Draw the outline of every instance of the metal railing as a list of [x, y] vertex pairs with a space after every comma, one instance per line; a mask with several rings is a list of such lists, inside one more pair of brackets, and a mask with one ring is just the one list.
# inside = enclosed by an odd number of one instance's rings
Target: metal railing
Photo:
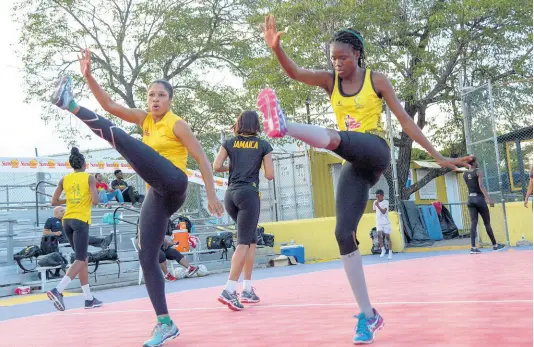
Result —
[[131, 208], [123, 206], [119, 206], [114, 210], [113, 215], [113, 220], [114, 242], [115, 248], [118, 252], [117, 245], [117, 225], [118, 221], [124, 222], [128, 224], [138, 226], [138, 224], [136, 221], [135, 223], [124, 219], [122, 218], [118, 218], [116, 217], [117, 211], [122, 209], [134, 212], [137, 214], [140, 214], [140, 210], [138, 210]]
[[38, 182], [35, 188], [35, 199], [36, 219], [36, 226], [39, 227], [39, 195], [47, 196], [48, 197], [52, 198], [52, 195], [39, 191], [39, 187], [42, 185], [55, 187], [58, 185], [47, 181], [41, 181], [39, 182]]
[[11, 265], [14, 261], [14, 257], [13, 259], [14, 253], [14, 225], [17, 224], [17, 221], [12, 219], [7, 219], [5, 220], [0, 220], [0, 224], [3, 223], [7, 223], [7, 252], [6, 263]]

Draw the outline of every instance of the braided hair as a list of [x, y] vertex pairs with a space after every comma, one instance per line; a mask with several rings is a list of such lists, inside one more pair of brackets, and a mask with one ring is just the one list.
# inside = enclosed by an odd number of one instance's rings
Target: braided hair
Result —
[[82, 155], [77, 147], [73, 147], [71, 150], [71, 154], [69, 158], [69, 162], [72, 168], [76, 170], [78, 170], [83, 168], [85, 164], [85, 159], [83, 155]]
[[348, 44], [356, 51], [360, 52], [360, 56], [358, 59], [358, 66], [365, 69], [365, 54], [364, 50], [365, 42], [361, 34], [356, 30], [352, 28], [343, 29], [335, 33], [331, 40], [330, 39], [330, 44], [335, 42], [340, 43]]

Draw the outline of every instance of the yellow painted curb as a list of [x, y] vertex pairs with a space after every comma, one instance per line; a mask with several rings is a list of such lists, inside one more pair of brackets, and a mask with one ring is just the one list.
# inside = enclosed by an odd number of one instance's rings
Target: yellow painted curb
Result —
[[[16, 305], [29, 303], [48, 300], [46, 293], [38, 293], [40, 294], [21, 295], [17, 295], [5, 298], [0, 300], [0, 307], [14, 306]], [[64, 297], [77, 296], [82, 294], [80, 293], [75, 293], [63, 292]]]
[[413, 247], [407, 248], [403, 251], [406, 253], [416, 253], [429, 252], [442, 251], [463, 250], [468, 250], [471, 248], [470, 245], [458, 245], [454, 246], [450, 245], [452, 246], [448, 246], [426, 247]]

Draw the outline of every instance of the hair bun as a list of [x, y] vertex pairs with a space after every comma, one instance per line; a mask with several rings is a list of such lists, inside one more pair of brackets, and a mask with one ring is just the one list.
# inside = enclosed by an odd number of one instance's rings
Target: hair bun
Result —
[[80, 154], [79, 149], [77, 147], [73, 147], [71, 150], [71, 155], [76, 155]]

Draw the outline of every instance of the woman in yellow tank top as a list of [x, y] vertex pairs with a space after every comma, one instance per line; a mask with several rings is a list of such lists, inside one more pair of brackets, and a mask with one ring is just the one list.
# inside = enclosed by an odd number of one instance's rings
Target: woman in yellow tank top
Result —
[[143, 142], [132, 137], [108, 120], [85, 108], [77, 105], [72, 96], [70, 77], [62, 77], [50, 101], [57, 106], [72, 113], [89, 126], [93, 132], [110, 143], [128, 162], [136, 172], [150, 187], [147, 192], [140, 212], [138, 237], [139, 259], [144, 274], [146, 287], [157, 317], [157, 323], [149, 340], [144, 343], [144, 347], [159, 346], [179, 335], [179, 329], [170, 318], [166, 302], [164, 278], [159, 266], [158, 257], [160, 248], [163, 243], [169, 219], [182, 205], [185, 200], [188, 182], [186, 171], [188, 152], [197, 161], [204, 181], [208, 200], [207, 206], [210, 213], [220, 216], [224, 213], [224, 208], [216, 196], [214, 179], [209, 160], [187, 123], [170, 110], [173, 96], [173, 87], [167, 81], [159, 80], [153, 82], [148, 89], [147, 102], [149, 111], [127, 108], [111, 100], [110, 96], [101, 88], [91, 74], [91, 60], [89, 50], [84, 50], [80, 59], [80, 69], [93, 94], [105, 111], [126, 121], [143, 127]]
[[373, 342], [375, 333], [384, 325], [383, 319], [372, 306], [368, 295], [356, 233], [358, 224], [364, 212], [369, 196], [369, 191], [390, 164], [390, 150], [384, 138], [381, 124], [382, 98], [398, 119], [405, 133], [427, 150], [441, 166], [455, 169], [459, 166], [468, 166], [469, 157], [455, 159], [443, 157], [426, 138], [414, 121], [405, 111], [396, 96], [391, 84], [386, 76], [365, 68], [364, 40], [360, 33], [353, 29], [344, 29], [337, 32], [330, 42], [330, 57], [335, 71], [310, 71], [297, 66], [286, 54], [280, 46], [280, 38], [283, 32], [277, 32], [273, 15], [267, 16], [261, 28], [267, 45], [272, 49], [282, 67], [290, 78], [308, 85], [321, 87], [328, 93], [337, 122], [339, 131], [306, 124], [287, 124], [274, 91], [270, 89], [263, 90], [258, 97], [258, 106], [264, 115], [265, 132], [272, 137], [281, 137], [287, 134], [317, 148], [329, 149], [346, 160], [341, 170], [338, 182], [336, 198], [336, 225], [335, 234], [346, 273], [360, 310], [353, 340], [354, 344], [367, 344]]
[[[85, 172], [85, 158], [76, 147], [73, 147], [69, 158], [69, 162], [74, 172], [63, 177], [59, 182], [56, 190], [52, 198], [52, 205], [55, 206], [66, 204], [66, 212], [63, 217], [63, 228], [71, 246], [75, 253], [75, 260], [57, 287], [47, 292], [48, 297], [54, 304], [57, 309], [61, 311], [65, 310], [65, 306], [63, 300], [63, 291], [78, 274], [85, 299], [85, 308], [88, 309], [102, 306], [102, 302], [95, 298], [90, 291], [88, 279], [88, 272], [87, 253], [89, 241], [89, 226], [91, 223], [91, 215], [92, 205], [98, 205], [98, 194], [95, 177]], [[65, 200], [60, 200], [60, 195], [65, 191]]]

